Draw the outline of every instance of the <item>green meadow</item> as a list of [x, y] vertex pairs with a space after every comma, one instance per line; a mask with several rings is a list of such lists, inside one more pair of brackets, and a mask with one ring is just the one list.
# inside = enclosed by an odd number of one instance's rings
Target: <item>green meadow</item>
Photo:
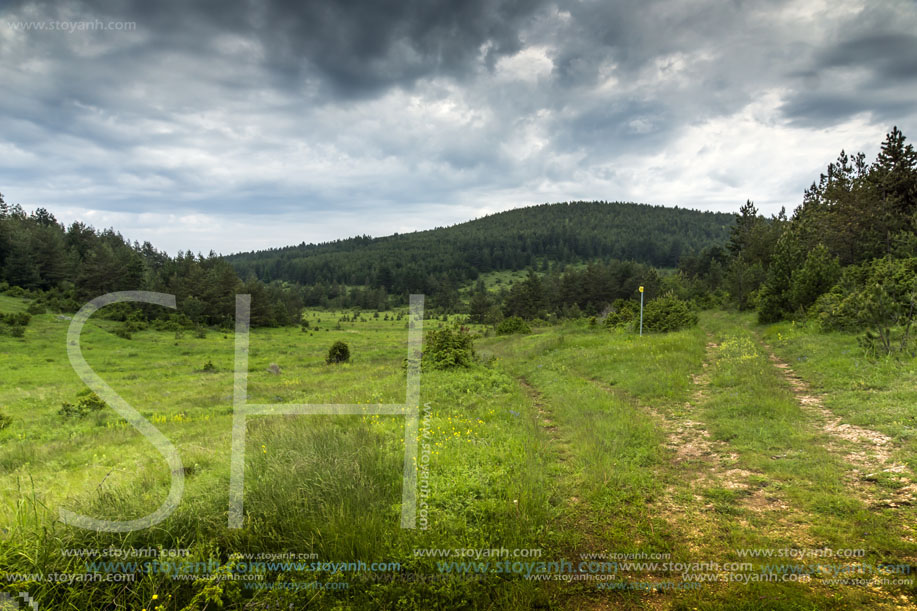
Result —
[[[95, 316], [84, 328], [81, 350], [93, 369], [176, 446], [184, 466], [185, 490], [177, 510], [156, 526], [127, 533], [102, 533], [68, 526], [57, 519], [60, 508], [103, 519], [130, 520], [153, 512], [168, 494], [171, 473], [161, 455], [110, 407], [61, 414], [62, 404], [78, 405], [87, 390], [71, 367], [65, 350], [68, 321], [52, 313], [34, 315], [22, 338], [0, 336], [0, 552], [0, 588], [11, 595], [27, 591], [42, 609], [194, 610], [237, 609], [894, 609], [917, 607], [911, 566], [917, 556], [913, 491], [917, 486], [917, 360], [866, 359], [852, 334], [822, 334], [791, 322], [759, 327], [749, 315], [705, 311], [696, 329], [644, 336], [578, 321], [534, 328], [530, 335], [497, 336], [475, 325], [477, 363], [469, 369], [422, 373], [420, 427], [425, 527], [400, 528], [405, 420], [398, 416], [256, 416], [248, 420], [243, 528], [228, 528], [234, 345], [233, 332], [180, 333], [143, 330], [126, 339], [115, 334], [118, 324]], [[248, 391], [250, 403], [404, 403], [407, 317], [364, 312], [356, 322], [341, 322], [342, 312], [306, 311], [309, 328], [254, 329], [250, 341]], [[350, 363], [325, 364], [327, 349], [339, 339], [350, 345]], [[23, 311], [29, 302], [0, 295], [0, 313]], [[449, 321], [425, 319], [427, 331]]]

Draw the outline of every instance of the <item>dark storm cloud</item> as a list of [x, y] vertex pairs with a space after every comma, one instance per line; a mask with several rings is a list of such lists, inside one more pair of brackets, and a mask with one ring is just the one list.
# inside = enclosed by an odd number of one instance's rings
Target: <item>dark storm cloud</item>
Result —
[[826, 67], [867, 67], [873, 71], [873, 77], [879, 80], [890, 82], [917, 79], [917, 35], [892, 31], [862, 35], [844, 41], [821, 55], [821, 64]]
[[[514, 0], [344, 0], [340, 1], [314, 0], [187, 1], [183, 0], [117, 2], [102, 0], [87, 0], [73, 5], [76, 14], [88, 17], [136, 22], [140, 31], [151, 33], [146, 49], [169, 47], [190, 52], [208, 52], [209, 39], [217, 34], [230, 32], [257, 39], [267, 51], [263, 66], [275, 76], [287, 79], [285, 85], [294, 86], [316, 76], [338, 96], [357, 97], [372, 94], [393, 86], [409, 86], [418, 79], [432, 75], [462, 76], [480, 62], [489, 67], [500, 57], [520, 50], [519, 31], [542, 4], [538, 1]], [[23, 3], [19, 6], [41, 7], [38, 13], [60, 15], [60, 2]]]
[[869, 113], [877, 121], [896, 123], [914, 112], [914, 92], [917, 85], [917, 36], [913, 33], [917, 27], [917, 11], [913, 2], [864, 3], [863, 9], [849, 19], [842, 21], [816, 45], [811, 45], [804, 69], [793, 82], [795, 86], [782, 107], [785, 115], [797, 124], [819, 126], [825, 126], [842, 121], [860, 113]]

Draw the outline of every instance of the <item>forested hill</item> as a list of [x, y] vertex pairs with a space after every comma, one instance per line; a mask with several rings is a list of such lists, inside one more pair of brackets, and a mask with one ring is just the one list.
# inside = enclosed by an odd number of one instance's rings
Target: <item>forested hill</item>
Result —
[[400, 293], [422, 285], [428, 277], [448, 276], [451, 281], [463, 282], [475, 279], [479, 273], [501, 270], [516, 270], [551, 262], [568, 263], [604, 258], [631, 260], [660, 267], [675, 267], [681, 256], [727, 240], [736, 215], [630, 203], [573, 202], [541, 205], [511, 210], [449, 227], [377, 238], [365, 236], [319, 244], [308, 244], [227, 256], [242, 278], [252, 274], [264, 281], [280, 280], [304, 284], [340, 284], [384, 287], [388, 292]]

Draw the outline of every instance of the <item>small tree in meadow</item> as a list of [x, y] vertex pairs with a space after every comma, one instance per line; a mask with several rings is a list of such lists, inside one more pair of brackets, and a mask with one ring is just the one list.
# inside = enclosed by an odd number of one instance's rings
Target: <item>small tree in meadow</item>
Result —
[[474, 358], [473, 337], [466, 327], [457, 325], [450, 325], [428, 332], [424, 340], [424, 349], [422, 355], [422, 367], [432, 369], [449, 369], [461, 367], [469, 367], [473, 364]]
[[326, 364], [332, 364], [348, 362], [350, 358], [350, 353], [348, 345], [342, 341], [336, 341], [330, 348], [326, 360]]

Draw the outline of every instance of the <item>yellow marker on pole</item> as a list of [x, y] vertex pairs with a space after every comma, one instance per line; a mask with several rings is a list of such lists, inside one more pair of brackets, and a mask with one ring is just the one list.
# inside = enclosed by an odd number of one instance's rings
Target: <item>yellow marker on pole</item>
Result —
[[643, 319], [643, 315], [644, 293], [644, 285], [639, 287], [641, 305], [640, 316], [640, 331], [639, 333], [642, 337]]

